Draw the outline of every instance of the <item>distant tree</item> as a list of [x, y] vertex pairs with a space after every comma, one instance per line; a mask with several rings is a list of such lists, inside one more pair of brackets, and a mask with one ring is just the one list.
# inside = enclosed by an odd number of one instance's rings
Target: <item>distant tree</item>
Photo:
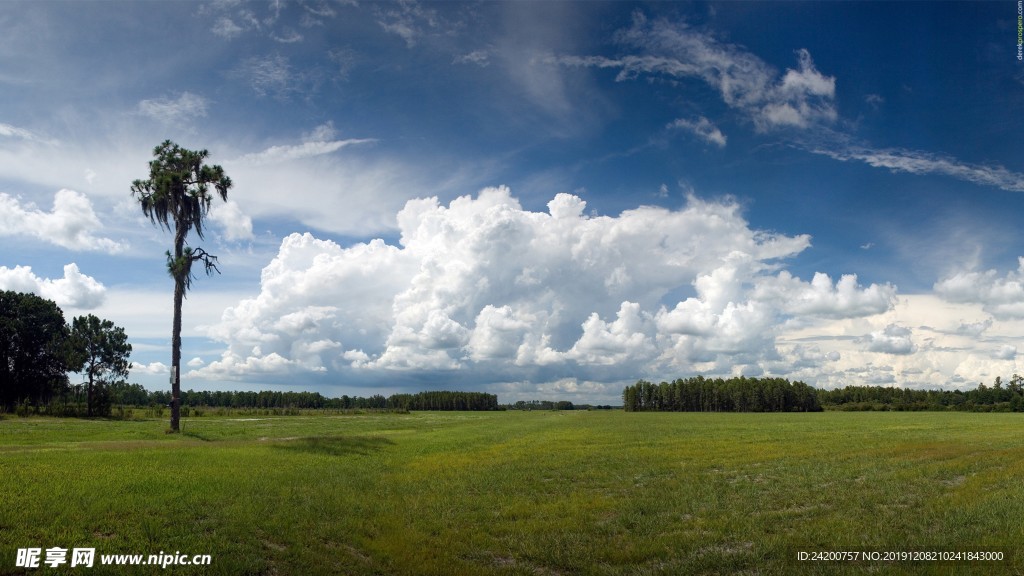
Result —
[[801, 381], [791, 382], [781, 378], [756, 378], [736, 377], [725, 380], [720, 378], [710, 379], [698, 376], [690, 379], [678, 379], [670, 383], [665, 382], [655, 385], [650, 382], [641, 380], [623, 390], [623, 402], [625, 411], [678, 411], [711, 412], [731, 411], [750, 412], [777, 411], [822, 411], [816, 390]]
[[109, 415], [111, 404], [111, 385], [127, 378], [131, 364], [128, 360], [132, 349], [123, 328], [115, 326], [111, 320], [103, 320], [90, 313], [88, 316], [80, 316], [73, 319], [71, 331], [71, 342], [73, 353], [80, 362], [72, 370], [84, 374], [87, 378], [87, 416]]
[[139, 384], [129, 384], [123, 381], [116, 381], [110, 384], [109, 390], [112, 403], [135, 406], [147, 406], [150, 402], [150, 395], [148, 391]]
[[153, 149], [155, 159], [150, 162], [150, 177], [146, 180], [135, 180], [131, 187], [132, 194], [139, 202], [143, 212], [155, 225], [159, 225], [174, 234], [174, 252], [166, 251], [168, 272], [175, 282], [173, 308], [171, 376], [172, 389], [170, 429], [175, 432], [179, 431], [180, 409], [181, 315], [183, 299], [193, 280], [192, 266], [196, 261], [203, 264], [208, 275], [219, 271], [216, 264], [217, 258], [200, 248], [186, 246], [188, 233], [194, 229], [199, 237], [203, 239], [203, 222], [209, 211], [213, 198], [210, 192], [211, 185], [224, 202], [232, 182], [219, 165], [209, 166], [203, 163], [209, 154], [207, 150], [195, 151], [187, 150], [168, 140]]
[[41, 404], [49, 402], [55, 393], [67, 386], [67, 373], [69, 365], [73, 363], [69, 356], [67, 344], [68, 330], [61, 309], [53, 302], [32, 294], [9, 291], [0, 291], [0, 406], [10, 410], [19, 402], [30, 402]]

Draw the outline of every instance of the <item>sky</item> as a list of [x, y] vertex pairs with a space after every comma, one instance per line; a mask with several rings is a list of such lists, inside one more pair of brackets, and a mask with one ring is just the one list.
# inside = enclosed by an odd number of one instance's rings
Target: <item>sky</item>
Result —
[[215, 200], [204, 239], [191, 235], [188, 243], [218, 256], [221, 274], [195, 280], [183, 310], [183, 389], [308, 390], [334, 396], [454, 389], [494, 392], [502, 403], [541, 398], [617, 404], [627, 384], [694, 376], [779, 376], [825, 388], [864, 385], [965, 389], [1024, 372], [1024, 63], [1018, 56], [1018, 2], [356, 2], [352, 1], [0, 2], [0, 289], [34, 292], [57, 302], [67, 318], [92, 313], [125, 328], [133, 347], [131, 380], [154, 390], [168, 389], [173, 283], [164, 263], [172, 236], [146, 219], [129, 191], [133, 180], [147, 177], [153, 149], [165, 139], [208, 154], [234, 181], [226, 202]]

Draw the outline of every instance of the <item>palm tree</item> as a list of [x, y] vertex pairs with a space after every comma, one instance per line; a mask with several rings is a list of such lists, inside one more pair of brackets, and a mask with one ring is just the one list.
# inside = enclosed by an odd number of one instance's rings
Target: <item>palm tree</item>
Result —
[[132, 194], [140, 203], [143, 212], [153, 223], [174, 233], [174, 252], [166, 251], [168, 272], [175, 282], [172, 336], [172, 359], [171, 374], [172, 394], [170, 427], [172, 432], [179, 432], [180, 404], [181, 317], [183, 299], [193, 280], [192, 265], [198, 261], [202, 262], [208, 275], [219, 271], [216, 264], [218, 257], [208, 254], [204, 249], [186, 246], [186, 237], [192, 229], [203, 239], [203, 221], [209, 211], [213, 197], [210, 193], [210, 186], [225, 202], [232, 183], [219, 165], [209, 166], [202, 163], [208, 156], [208, 150], [194, 151], [184, 149], [167, 139], [153, 150], [155, 159], [150, 162], [150, 176], [148, 180], [135, 180], [131, 187]]

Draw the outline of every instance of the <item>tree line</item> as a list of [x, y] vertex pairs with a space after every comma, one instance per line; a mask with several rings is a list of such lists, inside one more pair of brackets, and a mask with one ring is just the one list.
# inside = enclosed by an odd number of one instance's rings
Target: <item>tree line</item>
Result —
[[[407, 410], [442, 411], [450, 410], [467, 411], [500, 410], [496, 395], [478, 392], [429, 391], [412, 394], [395, 394], [388, 397], [378, 394], [367, 397], [343, 395], [336, 398], [327, 397], [317, 392], [273, 391], [201, 391], [187, 390], [179, 393], [182, 407], [236, 408], [241, 409], [322, 409], [349, 410]], [[103, 387], [109, 404], [130, 407], [169, 407], [172, 401], [172, 393], [168, 391], [149, 391], [139, 384], [119, 381]], [[59, 398], [45, 412], [52, 414], [68, 413], [60, 407]], [[105, 413], [96, 415], [104, 416], [110, 414], [109, 408]]]
[[520, 410], [524, 411], [541, 410], [611, 410], [614, 406], [608, 405], [576, 404], [570, 401], [560, 400], [561, 401], [547, 400], [520, 400], [513, 403], [502, 405], [505, 410]]
[[709, 379], [701, 376], [656, 384], [642, 380], [623, 390], [623, 402], [625, 411], [751, 412], [774, 412], [838, 410], [843, 411], [957, 411], [992, 412], [1024, 412], [1024, 376], [1014, 374], [1007, 383], [997, 376], [991, 386], [981, 383], [973, 390], [922, 390], [893, 387], [853, 385], [834, 389], [817, 389], [799, 381], [793, 382], [780, 378], [750, 378], [742, 377]]
[[758, 378], [736, 377], [727, 379], [698, 376], [655, 384], [642, 380], [624, 389], [622, 398], [625, 411], [734, 412], [814, 412], [822, 410], [815, 389], [802, 382], [794, 382], [781, 378]]
[[476, 392], [442, 391], [428, 391], [415, 394], [394, 394], [388, 400], [388, 408], [412, 410], [448, 411], [491, 411], [499, 409], [497, 396], [493, 394]]
[[996, 377], [991, 387], [981, 383], [974, 390], [918, 390], [877, 386], [851, 386], [830, 390], [817, 390], [818, 398], [824, 409], [850, 411], [867, 410], [896, 411], [928, 410], [1024, 412], [1024, 377], [1014, 374], [1008, 382], [1004, 383], [1001, 377]]

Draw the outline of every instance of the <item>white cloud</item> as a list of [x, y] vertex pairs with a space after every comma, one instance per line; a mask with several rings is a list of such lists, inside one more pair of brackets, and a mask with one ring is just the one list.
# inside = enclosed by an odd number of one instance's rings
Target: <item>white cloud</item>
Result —
[[293, 29], [287, 29], [280, 35], [271, 32], [271, 38], [277, 42], [284, 44], [290, 44], [300, 42], [305, 38]]
[[475, 50], [466, 54], [456, 57], [453, 61], [453, 63], [464, 64], [474, 64], [482, 67], [486, 67], [490, 65], [490, 52], [486, 50]]
[[[795, 143], [811, 152], [842, 161], [860, 161], [876, 167], [914, 174], [939, 174], [982, 185], [994, 186], [1007, 191], [1024, 191], [1024, 175], [999, 165], [972, 164], [939, 154], [895, 148], [876, 148], [851, 143], [846, 136], [831, 134], [828, 128], [839, 118], [835, 104], [836, 78], [818, 72], [808, 49], [797, 49], [797, 66], [781, 75], [767, 63], [739, 46], [722, 42], [685, 24], [659, 19], [651, 21], [638, 14], [632, 26], [619, 32], [617, 36], [620, 43], [639, 52], [617, 58], [594, 56], [550, 56], [546, 62], [567, 66], [618, 69], [620, 82], [644, 75], [676, 80], [699, 78], [717, 90], [725, 104], [744, 113], [758, 131], [764, 132], [783, 128], [794, 128], [819, 137], [831, 135], [827, 144], [808, 145], [802, 141]], [[683, 120], [678, 127], [692, 131], [701, 137], [720, 146], [724, 145], [724, 136], [710, 125]], [[868, 95], [867, 102], [876, 108], [882, 99], [876, 95]]]
[[312, 131], [302, 134], [302, 140], [301, 144], [281, 145], [274, 145], [260, 152], [247, 154], [239, 158], [238, 162], [249, 164], [260, 165], [271, 163], [282, 163], [330, 154], [347, 146], [376, 142], [376, 139], [351, 139], [341, 140], [337, 139], [337, 132], [332, 121], [316, 126]]
[[813, 321], [787, 322], [780, 327], [777, 342], [782, 357], [778, 365], [764, 364], [771, 373], [787, 375], [821, 387], [874, 384], [927, 389], [973, 388], [980, 382], [990, 383], [995, 376], [1006, 378], [1015, 373], [1024, 373], [1024, 365], [1018, 363], [1015, 351], [1019, 346], [1019, 335], [1024, 328], [1024, 319], [992, 318], [979, 303], [953, 303], [931, 294], [901, 295], [894, 307], [881, 314], [857, 318], [822, 318]]
[[58, 306], [84, 310], [94, 309], [103, 303], [106, 293], [106, 288], [92, 277], [82, 274], [75, 263], [64, 265], [64, 277], [59, 279], [40, 278], [33, 273], [31, 266], [16, 266], [12, 269], [0, 265], [0, 289], [21, 292], [33, 293], [45, 299], [53, 300]]
[[227, 202], [216, 204], [211, 211], [209, 215], [211, 220], [221, 225], [224, 231], [224, 238], [229, 241], [253, 239], [252, 226], [252, 221], [249, 216], [243, 213], [236, 201], [228, 200]]
[[[745, 367], [748, 373], [793, 362], [807, 365], [809, 358], [836, 359], [839, 355], [823, 349], [786, 354], [775, 347], [780, 326], [798, 314], [829, 319], [862, 317], [889, 310], [894, 289], [887, 285], [862, 288], [851, 275], [835, 284], [823, 274], [810, 283], [777, 272], [782, 260], [808, 248], [809, 238], [751, 230], [734, 203], [690, 199], [683, 210], [642, 207], [614, 216], [586, 216], [586, 203], [578, 197], [560, 193], [548, 205], [547, 213], [525, 211], [506, 188], [490, 188], [442, 206], [435, 198], [410, 200], [397, 217], [401, 238], [398, 247], [376, 240], [345, 247], [307, 235], [290, 235], [262, 274], [260, 294], [227, 309], [208, 335], [229, 345], [222, 357], [197, 371], [200, 377], [244, 378], [250, 375], [335, 374], [337, 378], [362, 379], [407, 373], [422, 378], [469, 368], [485, 382], [557, 382], [571, 374], [586, 381], [610, 383], [656, 371], [729, 371]], [[690, 287], [697, 295], [665, 307], [666, 295]]]
[[302, 138], [302, 142], [323, 142], [335, 140], [337, 137], [338, 132], [335, 127], [333, 121], [328, 121], [317, 126], [311, 131], [307, 133], [303, 133]]
[[957, 329], [957, 333], [976, 338], [979, 337], [993, 325], [993, 318], [987, 318], [982, 321], [969, 323], [961, 322]]
[[981, 185], [993, 186], [1007, 191], [1024, 192], [1024, 174], [1011, 171], [1000, 165], [987, 165], [966, 163], [951, 157], [927, 152], [894, 148], [883, 148], [879, 149], [840, 142], [827, 145], [821, 145], [809, 148], [811, 152], [828, 156], [839, 161], [860, 161], [874, 167], [887, 168], [892, 171], [918, 175], [927, 174], [937, 174], [951, 177]]
[[232, 75], [248, 83], [255, 93], [259, 96], [271, 95], [279, 99], [286, 99], [296, 92], [302, 79], [292, 68], [288, 58], [278, 54], [264, 57], [251, 57], [245, 60]]
[[350, 139], [348, 140], [318, 141], [309, 141], [294, 145], [276, 145], [257, 153], [249, 154], [242, 157], [238, 161], [253, 164], [259, 164], [276, 163], [325, 155], [330, 154], [348, 146], [375, 142], [375, 139]]
[[702, 116], [694, 121], [682, 119], [677, 119], [669, 124], [666, 128], [673, 129], [681, 129], [692, 133], [708, 143], [714, 144], [721, 148], [725, 147], [727, 140], [725, 136], [718, 127], [705, 117]]
[[146, 375], [160, 375], [169, 374], [170, 372], [169, 366], [161, 362], [143, 363], [133, 362], [132, 364], [131, 371], [137, 375], [141, 374]]
[[873, 352], [880, 352], [888, 354], [904, 355], [911, 354], [917, 349], [913, 342], [911, 329], [893, 324], [889, 324], [883, 330], [872, 332], [867, 339], [868, 349]]
[[998, 347], [993, 354], [993, 358], [1000, 360], [1015, 360], [1017, 353], [1017, 348], [1015, 346], [1005, 344]]
[[0, 136], [14, 138], [25, 140], [39, 140], [40, 138], [31, 131], [4, 123], [0, 123]]
[[170, 124], [205, 117], [207, 113], [207, 100], [201, 96], [185, 91], [176, 99], [166, 98], [150, 99], [139, 101], [138, 110], [140, 114], [153, 118], [166, 124]]
[[655, 324], [651, 315], [640, 310], [639, 304], [632, 302], [623, 302], [613, 322], [604, 322], [597, 313], [592, 313], [582, 325], [582, 335], [565, 356], [582, 364], [610, 365], [625, 362], [633, 363], [653, 359], [658, 351], [654, 343], [654, 332]]
[[951, 302], [981, 304], [985, 310], [997, 318], [1024, 318], [1024, 257], [1018, 259], [1018, 270], [1009, 272], [1000, 279], [997, 270], [989, 270], [984, 272], [968, 271], [957, 272], [941, 280], [934, 285], [935, 293]]
[[[204, 368], [188, 372], [192, 377], [215, 378], [230, 378], [239, 374], [244, 374], [250, 376], [282, 376], [292, 373], [295, 363], [288, 360], [276, 353], [271, 353], [265, 356], [258, 355], [248, 356], [244, 358], [228, 353], [220, 360], [212, 362]], [[316, 367], [310, 369], [315, 371]]]
[[238, 36], [243, 32], [243, 28], [236, 24], [230, 17], [223, 16], [218, 18], [217, 18], [210, 30], [215, 34], [226, 39], [232, 39]]
[[659, 19], [651, 21], [639, 14], [634, 17], [633, 25], [617, 34], [618, 42], [641, 52], [617, 58], [565, 56], [548, 58], [548, 62], [571, 66], [619, 69], [618, 80], [623, 81], [646, 75], [675, 79], [698, 78], [717, 90], [726, 105], [745, 113], [759, 131], [790, 127], [805, 128], [832, 123], [837, 117], [834, 103], [836, 78], [820, 74], [806, 48], [797, 51], [798, 69], [788, 69], [782, 76], [764, 61], [738, 46], [722, 42], [707, 34], [693, 29], [685, 24]]
[[30, 204], [23, 205], [19, 200], [0, 192], [0, 235], [20, 235], [31, 236], [56, 245], [76, 251], [83, 250], [118, 252], [125, 248], [122, 244], [106, 238], [95, 236], [102, 226], [87, 196], [73, 190], [63, 189], [55, 194], [52, 211], [45, 212]]
[[843, 275], [834, 287], [830, 276], [818, 272], [809, 284], [803, 282], [786, 271], [781, 271], [778, 276], [758, 283], [758, 291], [761, 299], [776, 299], [780, 307], [793, 315], [809, 315], [836, 318], [864, 316], [883, 313], [892, 308], [896, 301], [896, 288], [889, 284], [881, 285], [873, 284], [865, 289], [860, 286], [855, 274]]
[[426, 35], [429, 30], [436, 29], [441, 25], [441, 20], [436, 11], [425, 7], [415, 0], [402, 0], [395, 4], [388, 5], [387, 9], [381, 8], [377, 10], [378, 23], [382, 29], [389, 33], [396, 34], [404, 40], [408, 48], [413, 48], [422, 36]]
[[338, 342], [348, 350], [358, 348], [361, 342], [374, 342], [377, 349], [388, 334], [392, 300], [413, 273], [412, 260], [400, 250], [378, 240], [344, 249], [332, 242], [315, 239], [311, 234], [293, 234], [283, 240], [278, 255], [263, 271], [261, 278], [261, 294], [255, 298], [243, 300], [224, 311], [221, 321], [209, 331], [212, 338], [232, 344], [226, 356], [203, 369], [204, 373], [221, 375], [238, 374], [250, 369], [266, 373], [273, 368], [280, 370], [291, 369], [292, 364], [281, 360], [302, 348], [306, 370], [313, 371], [325, 367], [324, 361], [306, 345], [321, 341]]
[[[462, 172], [457, 165], [425, 161], [422, 165], [392, 158], [369, 149], [372, 139], [338, 139], [331, 125], [326, 123], [303, 135], [303, 142], [277, 144], [261, 151], [242, 155], [222, 162], [225, 170], [232, 178], [236, 190], [245, 192], [237, 198], [246, 215], [257, 220], [261, 218], [292, 218], [311, 228], [352, 236], [365, 236], [396, 230], [395, 216], [408, 199], [409, 189], [427, 192], [458, 186], [462, 179], [477, 179], [479, 174]], [[281, 202], [286, 190], [289, 200]]]

